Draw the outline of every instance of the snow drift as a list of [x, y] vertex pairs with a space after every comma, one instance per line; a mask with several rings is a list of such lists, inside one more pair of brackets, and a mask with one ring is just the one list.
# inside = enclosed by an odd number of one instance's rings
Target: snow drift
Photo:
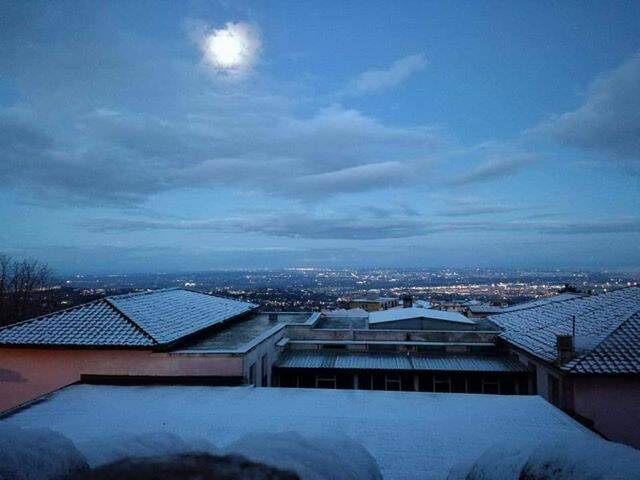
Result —
[[59, 479], [71, 473], [88, 470], [87, 462], [71, 441], [61, 434], [46, 428], [22, 428], [0, 424], [0, 480], [50, 480]]
[[170, 456], [192, 453], [217, 453], [214, 445], [206, 440], [197, 438], [184, 438], [166, 431], [158, 431], [136, 434], [129, 434], [121, 433], [115, 434], [95, 440], [87, 441], [78, 443], [78, 448], [85, 453], [87, 461], [92, 468], [98, 466], [128, 458]]
[[274, 434], [264, 433], [246, 435], [226, 448], [227, 452], [241, 455], [255, 462], [259, 462], [296, 473], [303, 480], [333, 480], [337, 478], [344, 480], [379, 480], [383, 478], [375, 460], [369, 452], [361, 445], [345, 436], [323, 437], [305, 437], [294, 431]]
[[475, 462], [458, 464], [451, 471], [447, 480], [625, 480], [640, 480], [640, 451], [624, 445], [603, 440], [597, 437], [571, 436], [552, 440], [499, 443], [486, 450]]

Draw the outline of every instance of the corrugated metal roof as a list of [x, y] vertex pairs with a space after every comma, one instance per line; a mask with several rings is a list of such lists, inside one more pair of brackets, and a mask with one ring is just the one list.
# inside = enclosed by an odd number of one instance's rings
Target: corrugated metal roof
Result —
[[256, 305], [185, 290], [171, 289], [110, 297], [5, 327], [0, 329], [0, 345], [81, 346], [105, 346], [144, 347], [173, 342], [185, 336], [252, 310]]
[[575, 358], [561, 367], [564, 370], [576, 373], [640, 373], [640, 287], [629, 287], [596, 295], [577, 297], [563, 301], [554, 302], [491, 317], [492, 320], [505, 330], [500, 336], [508, 342], [548, 362], [556, 362], [556, 338], [558, 334], [572, 335], [575, 317]]
[[295, 350], [283, 353], [274, 366], [280, 368], [309, 369], [383, 370], [426, 371], [457, 371], [480, 372], [524, 372], [528, 369], [514, 358], [498, 356], [464, 355], [409, 355], [405, 353], [339, 352]]

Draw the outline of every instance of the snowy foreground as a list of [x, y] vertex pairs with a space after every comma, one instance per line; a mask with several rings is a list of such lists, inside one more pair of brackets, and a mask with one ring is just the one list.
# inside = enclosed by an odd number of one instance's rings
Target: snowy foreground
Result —
[[[110, 461], [136, 450], [121, 439], [140, 438], [138, 449], [143, 451], [149, 437], [168, 444], [181, 439], [192, 445], [197, 441], [203, 448], [239, 452], [265, 461], [278, 453], [279, 441], [283, 449], [305, 448], [306, 440], [290, 432], [296, 432], [306, 438], [325, 437], [327, 451], [340, 451], [346, 462], [351, 458], [362, 463], [353, 468], [367, 470], [367, 451], [350, 451], [349, 438], [366, 448], [378, 465], [384, 479], [446, 479], [453, 467], [452, 479], [461, 464], [471, 464], [487, 451], [499, 460], [502, 455], [490, 452], [492, 444], [519, 445], [532, 439], [552, 444], [560, 438], [574, 444], [593, 442], [596, 436], [538, 397], [388, 392], [373, 391], [226, 387], [166, 386], [124, 387], [80, 385], [61, 390], [49, 398], [0, 421], [0, 427], [47, 427], [69, 438], [92, 466]], [[346, 478], [336, 473], [335, 478]]]

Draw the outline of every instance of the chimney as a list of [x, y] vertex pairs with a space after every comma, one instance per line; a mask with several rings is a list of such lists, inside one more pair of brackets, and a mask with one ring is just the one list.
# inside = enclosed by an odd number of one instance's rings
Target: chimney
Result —
[[402, 297], [403, 304], [403, 308], [411, 308], [413, 305], [412, 296], [407, 294]]
[[268, 320], [270, 323], [274, 323], [277, 322], [278, 318], [278, 313], [274, 312], [270, 312], [268, 315]]
[[568, 362], [572, 358], [574, 351], [574, 339], [573, 335], [564, 334], [564, 335], [556, 335], [557, 358], [557, 362], [559, 365], [563, 365]]

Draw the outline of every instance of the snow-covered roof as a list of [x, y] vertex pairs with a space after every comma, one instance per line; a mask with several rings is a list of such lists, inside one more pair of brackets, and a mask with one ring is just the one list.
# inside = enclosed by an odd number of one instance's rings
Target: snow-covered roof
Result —
[[393, 309], [369, 313], [369, 323], [373, 324], [391, 322], [413, 319], [429, 319], [468, 324], [475, 324], [475, 321], [457, 312], [450, 312], [432, 309], [428, 309], [417, 307]]
[[146, 347], [171, 343], [191, 334], [254, 309], [257, 305], [181, 289], [167, 289], [109, 297], [65, 310], [8, 326], [0, 329], [0, 345], [96, 346]]
[[414, 300], [413, 301], [413, 306], [420, 308], [424, 308], [429, 309], [431, 308], [431, 303], [427, 300], [416, 299]]
[[556, 335], [572, 335], [575, 316], [575, 350], [574, 358], [560, 367], [565, 371], [577, 373], [613, 374], [640, 373], [640, 287], [635, 286], [588, 296], [574, 296], [563, 301], [551, 302], [494, 316], [490, 319], [505, 330], [500, 336], [510, 343], [548, 362], [554, 362], [556, 358]]
[[469, 309], [472, 313], [482, 313], [495, 314], [511, 312], [535, 307], [577, 298], [581, 297], [586, 295], [581, 293], [566, 292], [545, 297], [539, 299], [504, 307], [495, 306], [490, 304], [481, 304], [471, 305]]
[[369, 313], [363, 309], [359, 308], [353, 308], [349, 309], [344, 309], [326, 310], [321, 313], [327, 317], [332, 317], [355, 318], [368, 318]]
[[[375, 459], [385, 480], [445, 479], [457, 462], [472, 462], [489, 446], [496, 442], [511, 443], [530, 438], [548, 441], [559, 438], [596, 438], [594, 434], [538, 396], [489, 395], [347, 390], [189, 386], [119, 386], [75, 385], [51, 394], [45, 401], [34, 404], [0, 421], [7, 426], [42, 428], [43, 425], [68, 437], [90, 461], [109, 462], [119, 458], [105, 458], [105, 445], [111, 445], [128, 434], [160, 436], [170, 434], [186, 439], [205, 439], [224, 451], [244, 436], [258, 432], [293, 432], [308, 438], [335, 439], [338, 434], [346, 435], [366, 448]], [[356, 478], [346, 471], [325, 470], [325, 478]], [[295, 456], [300, 454], [293, 447], [288, 455]], [[323, 458], [323, 463], [332, 465], [332, 458]], [[361, 458], [349, 451], [346, 457]]]
[[341, 352], [298, 350], [294, 350], [283, 353], [274, 366], [281, 368], [312, 369], [384, 370], [425, 371], [508, 372], [528, 372], [527, 367], [512, 357], [472, 355], [429, 355], [415, 354], [409, 355], [405, 353]]

